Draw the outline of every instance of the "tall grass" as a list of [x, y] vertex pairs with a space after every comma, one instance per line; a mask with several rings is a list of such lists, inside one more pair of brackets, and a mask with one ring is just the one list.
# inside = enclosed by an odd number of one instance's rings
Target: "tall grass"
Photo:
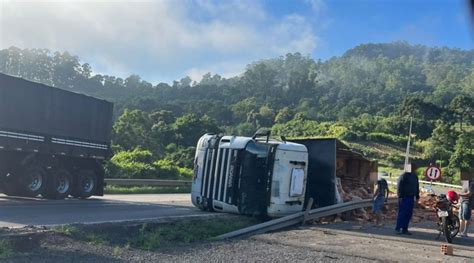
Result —
[[14, 250], [11, 244], [8, 240], [0, 240], [0, 259], [3, 259], [11, 257], [14, 255]]
[[148, 186], [135, 186], [129, 187], [121, 186], [107, 185], [103, 192], [106, 194], [155, 194], [178, 193], [190, 193], [192, 188], [188, 187], [170, 187]]

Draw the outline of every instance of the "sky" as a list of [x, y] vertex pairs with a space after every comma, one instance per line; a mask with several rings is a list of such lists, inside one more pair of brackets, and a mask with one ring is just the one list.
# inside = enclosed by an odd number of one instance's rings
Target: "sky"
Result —
[[197, 81], [207, 72], [229, 77], [241, 74], [248, 64], [263, 59], [278, 57], [291, 52], [297, 52], [322, 60], [341, 55], [347, 50], [363, 43], [380, 43], [400, 41], [431, 46], [444, 46], [463, 49], [472, 49], [474, 42], [466, 1], [460, 0], [154, 0], [127, 1], [123, 0], [94, 1], [90, 0], [48, 1], [0, 0], [0, 49], [16, 46], [22, 48], [45, 48], [55, 51], [68, 51], [91, 65], [95, 73], [111, 75], [124, 78], [133, 73], [152, 83], [170, 82], [188, 76]]

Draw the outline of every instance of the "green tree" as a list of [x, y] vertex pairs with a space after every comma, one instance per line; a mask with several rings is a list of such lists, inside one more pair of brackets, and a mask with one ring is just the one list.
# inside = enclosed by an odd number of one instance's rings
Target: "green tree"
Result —
[[460, 170], [468, 169], [474, 167], [474, 132], [466, 132], [461, 133], [457, 139], [456, 144], [454, 148], [454, 152], [449, 160], [449, 168], [454, 169], [462, 169]]
[[149, 116], [150, 118], [153, 123], [157, 123], [164, 122], [164, 124], [172, 124], [176, 119], [175, 115], [172, 111], [166, 110], [161, 110], [153, 112]]
[[194, 157], [196, 149], [195, 147], [185, 147], [177, 145], [173, 143], [172, 143], [166, 146], [166, 154], [164, 158], [165, 160], [169, 160], [170, 161], [174, 164], [180, 167], [183, 167], [192, 168], [194, 160]]
[[310, 137], [319, 136], [323, 134], [323, 130], [329, 130], [329, 127], [321, 127], [317, 121], [311, 120], [306, 117], [304, 113], [297, 113], [292, 120], [286, 123], [282, 124], [277, 124], [272, 127], [272, 134], [285, 136], [292, 137]]
[[146, 149], [153, 149], [154, 142], [150, 140], [151, 122], [148, 116], [145, 112], [138, 110], [131, 110], [126, 109], [122, 115], [118, 118], [113, 127], [113, 136], [114, 140], [113, 143], [117, 145], [121, 148], [125, 150], [132, 150], [138, 147], [142, 147]]
[[274, 122], [278, 124], [282, 124], [287, 122], [291, 120], [292, 116], [290, 109], [287, 107], [285, 107], [281, 109], [276, 116]]
[[438, 121], [436, 127], [433, 131], [431, 138], [429, 140], [429, 144], [426, 149], [425, 153], [427, 157], [433, 160], [449, 160], [451, 155], [453, 151], [453, 147], [455, 143], [455, 137], [453, 129], [449, 125], [442, 121]]
[[473, 124], [474, 120], [474, 98], [463, 95], [458, 95], [451, 101], [450, 106], [449, 104], [451, 110], [455, 113], [460, 123], [461, 131], [463, 128], [463, 123], [468, 123]]
[[267, 105], [261, 106], [258, 112], [258, 122], [260, 126], [265, 127], [270, 127], [274, 124], [273, 123], [275, 116], [275, 114], [273, 109]]
[[213, 119], [205, 115], [200, 118], [194, 114], [187, 114], [179, 118], [178, 117], [173, 125], [173, 130], [176, 136], [176, 142], [183, 146], [187, 147], [191, 146], [195, 146], [199, 138], [206, 133], [218, 133], [221, 131]]
[[250, 97], [238, 102], [231, 106], [231, 109], [233, 113], [234, 117], [238, 123], [247, 121], [248, 113], [252, 111], [257, 111], [259, 107], [257, 103], [257, 99], [254, 97]]

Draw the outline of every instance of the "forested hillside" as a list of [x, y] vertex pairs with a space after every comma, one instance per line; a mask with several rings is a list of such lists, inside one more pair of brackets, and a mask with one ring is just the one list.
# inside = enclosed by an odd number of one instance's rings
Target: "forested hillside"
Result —
[[73, 55], [40, 49], [33, 50], [13, 48], [0, 50], [0, 72], [109, 100], [115, 103], [116, 122], [114, 126], [113, 144], [116, 153], [108, 167], [110, 174], [125, 177], [175, 177], [179, 174], [190, 176], [195, 142], [204, 132], [223, 132], [238, 135], [251, 135], [260, 127], [271, 128], [274, 135], [297, 136], [328, 136], [343, 139], [370, 156], [380, 158], [382, 164], [395, 166], [402, 164], [402, 158], [397, 151], [384, 151], [380, 149], [401, 149], [406, 142], [410, 116], [414, 120], [413, 125], [416, 157], [424, 162], [437, 161], [448, 168], [447, 175], [455, 175], [459, 168], [473, 167], [474, 77], [474, 52], [447, 48], [433, 48], [399, 42], [385, 44], [368, 44], [355, 47], [339, 57], [335, 57], [323, 62], [296, 53], [273, 59], [258, 61], [250, 64], [242, 75], [227, 79], [218, 75], [206, 74], [198, 84], [187, 77], [169, 84], [162, 83], [153, 85], [134, 74], [125, 79], [95, 74], [91, 66]]

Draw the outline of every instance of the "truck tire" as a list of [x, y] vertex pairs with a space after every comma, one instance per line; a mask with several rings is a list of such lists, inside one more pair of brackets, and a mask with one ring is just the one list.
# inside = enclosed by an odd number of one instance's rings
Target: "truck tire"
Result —
[[70, 172], [64, 169], [54, 170], [49, 178], [48, 186], [43, 196], [48, 199], [62, 199], [66, 198], [71, 194], [73, 187], [73, 178]]
[[89, 197], [96, 193], [98, 182], [96, 173], [92, 170], [80, 170], [77, 176], [77, 180], [75, 185], [75, 189], [73, 193], [73, 196], [77, 198], [84, 198], [84, 199]]
[[30, 197], [36, 197], [39, 195], [44, 193], [46, 186], [47, 181], [46, 174], [45, 170], [41, 167], [37, 165], [32, 165], [34, 166], [27, 167], [24, 171], [20, 178], [19, 182], [20, 195]]

